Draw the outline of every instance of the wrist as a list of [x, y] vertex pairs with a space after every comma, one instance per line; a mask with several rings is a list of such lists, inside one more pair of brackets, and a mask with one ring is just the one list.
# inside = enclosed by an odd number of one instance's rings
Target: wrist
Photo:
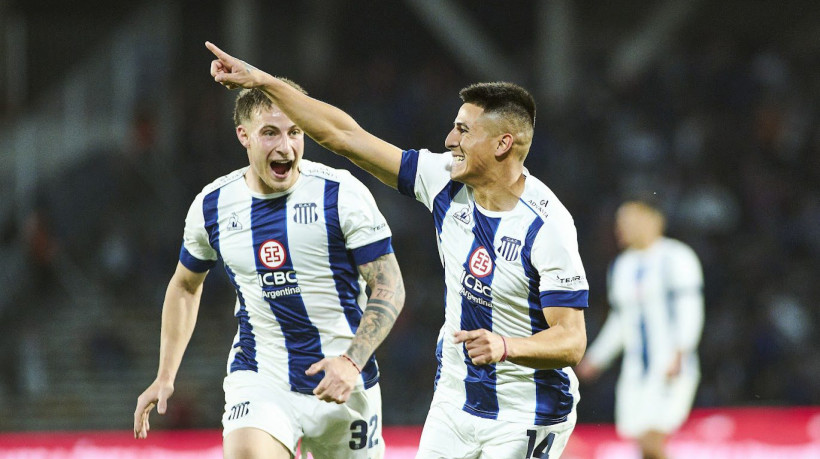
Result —
[[356, 369], [359, 374], [361, 374], [362, 370], [361, 368], [352, 358], [345, 354], [341, 354], [340, 358], [341, 357], [346, 360]]
[[498, 335], [501, 336], [501, 337], [503, 345], [503, 353], [499, 361], [500, 362], [505, 362], [508, 357], [508, 348], [506, 340], [504, 336]]

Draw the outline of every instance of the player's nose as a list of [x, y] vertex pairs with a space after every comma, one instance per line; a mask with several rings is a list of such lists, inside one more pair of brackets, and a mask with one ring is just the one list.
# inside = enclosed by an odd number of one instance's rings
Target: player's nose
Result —
[[445, 147], [451, 150], [458, 148], [460, 141], [460, 134], [456, 129], [452, 129], [448, 134], [445, 140]]

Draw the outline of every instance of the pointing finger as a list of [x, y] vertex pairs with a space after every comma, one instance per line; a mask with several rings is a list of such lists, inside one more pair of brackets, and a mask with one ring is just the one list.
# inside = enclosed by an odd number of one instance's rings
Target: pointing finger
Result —
[[212, 43], [206, 40], [205, 44], [206, 48], [207, 48], [216, 56], [221, 59], [230, 58], [231, 56], [226, 53]]

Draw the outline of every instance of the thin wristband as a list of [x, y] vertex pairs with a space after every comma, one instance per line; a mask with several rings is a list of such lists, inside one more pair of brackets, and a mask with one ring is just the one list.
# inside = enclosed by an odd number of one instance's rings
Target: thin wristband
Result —
[[[352, 364], [359, 374], [361, 374], [361, 369], [350, 357], [345, 354], [341, 354], [341, 357], [345, 358], [348, 361]], [[505, 350], [505, 354], [506, 356], [506, 352]]]
[[507, 359], [508, 355], [508, 353], [506, 341], [504, 337], [502, 335], [501, 337], [504, 347], [504, 351], [502, 356], [499, 362], [503, 362]]

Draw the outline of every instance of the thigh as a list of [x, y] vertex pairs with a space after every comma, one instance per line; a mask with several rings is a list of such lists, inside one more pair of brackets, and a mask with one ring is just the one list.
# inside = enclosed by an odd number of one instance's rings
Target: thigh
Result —
[[662, 401], [661, 408], [654, 413], [656, 417], [651, 427], [655, 430], [665, 433], [671, 433], [678, 429], [685, 421], [688, 417], [693, 403], [698, 383], [698, 379], [687, 376], [680, 376], [668, 384], [664, 392], [661, 396]]
[[302, 395], [260, 384], [257, 374], [243, 371], [233, 373], [226, 378], [223, 386], [225, 390], [225, 409], [222, 420], [226, 451], [229, 444], [233, 448], [239, 438], [261, 439], [259, 432], [266, 434], [273, 442], [284, 446], [291, 456], [295, 454], [297, 443], [303, 434], [293, 407], [292, 397]]
[[532, 458], [551, 459], [556, 459], [560, 457], [567, 444], [575, 425], [574, 415], [570, 420], [551, 426], [538, 426], [495, 421], [488, 421], [493, 424], [482, 429], [482, 435], [487, 438], [480, 454], [480, 459], [528, 459]]
[[301, 447], [318, 459], [381, 459], [384, 455], [385, 448], [382, 432], [381, 394], [378, 384], [366, 390], [353, 393], [345, 404], [326, 403], [314, 398], [316, 404], [313, 416], [303, 421], [304, 435]]
[[424, 424], [416, 459], [473, 459], [478, 457], [481, 448], [472, 434], [476, 428], [475, 422], [480, 419], [465, 412], [459, 408], [439, 401], [434, 398]]
[[267, 432], [255, 428], [247, 427], [233, 430], [223, 439], [223, 453], [225, 459], [289, 459], [293, 456], [290, 450]]

